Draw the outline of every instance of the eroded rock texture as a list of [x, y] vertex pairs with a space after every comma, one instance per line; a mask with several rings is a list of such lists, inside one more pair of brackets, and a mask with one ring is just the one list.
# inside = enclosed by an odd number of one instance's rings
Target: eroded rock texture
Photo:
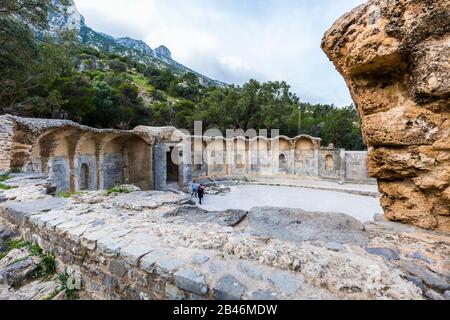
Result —
[[362, 120], [364, 138], [369, 147], [369, 174], [377, 179], [382, 196], [381, 201], [387, 218], [427, 228], [450, 232], [450, 76], [450, 0], [372, 0], [340, 18], [324, 36], [322, 47], [346, 81]]

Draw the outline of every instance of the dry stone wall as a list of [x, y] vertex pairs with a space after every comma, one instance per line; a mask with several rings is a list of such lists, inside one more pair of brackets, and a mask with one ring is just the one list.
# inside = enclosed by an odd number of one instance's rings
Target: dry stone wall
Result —
[[0, 119], [0, 171], [6, 171], [10, 170], [10, 166], [11, 158], [10, 158], [13, 139], [14, 126], [13, 122], [5, 118], [6, 119]]
[[324, 36], [322, 47], [346, 81], [361, 118], [364, 138], [369, 147], [368, 169], [371, 176], [378, 179], [379, 189], [382, 194], [382, 205], [389, 219], [428, 228], [450, 232], [450, 79], [450, 0], [372, 0], [358, 7], [338, 20]]

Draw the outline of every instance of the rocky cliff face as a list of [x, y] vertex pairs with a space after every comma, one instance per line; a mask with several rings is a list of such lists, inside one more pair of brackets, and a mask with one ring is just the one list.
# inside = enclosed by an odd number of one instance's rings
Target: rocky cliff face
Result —
[[164, 46], [160, 46], [154, 50], [142, 40], [133, 39], [129, 37], [115, 38], [109, 35], [95, 31], [85, 24], [85, 20], [74, 4], [73, 0], [65, 0], [69, 5], [65, 5], [59, 0], [53, 0], [54, 10], [50, 13], [48, 18], [49, 22], [48, 30], [37, 30], [33, 27], [37, 34], [41, 35], [49, 33], [53, 36], [57, 36], [60, 32], [70, 30], [76, 33], [81, 43], [96, 49], [116, 54], [123, 56], [127, 56], [136, 61], [141, 63], [154, 65], [160, 68], [169, 68], [176, 74], [183, 74], [187, 72], [195, 73], [205, 85], [223, 85], [223, 83], [209, 78], [188, 68], [172, 59], [170, 50]]
[[167, 47], [163, 46], [159, 46], [159, 47], [155, 49], [155, 53], [156, 57], [157, 57], [162, 60], [172, 60], [171, 53], [169, 49]]
[[450, 0], [372, 0], [340, 18], [324, 36], [322, 47], [346, 81], [362, 119], [364, 138], [369, 147], [369, 173], [379, 181], [379, 188], [382, 195], [381, 202], [387, 218], [427, 228], [450, 232], [450, 76]]

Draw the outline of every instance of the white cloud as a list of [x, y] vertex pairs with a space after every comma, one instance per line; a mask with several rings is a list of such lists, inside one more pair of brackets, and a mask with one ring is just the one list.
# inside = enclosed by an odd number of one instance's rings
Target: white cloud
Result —
[[302, 0], [227, 0], [163, 0], [74, 0], [77, 6], [86, 19], [87, 24], [96, 30], [116, 36], [129, 36], [144, 40], [153, 48], [163, 44], [171, 50], [174, 58], [187, 66], [212, 78], [232, 83], [241, 84], [252, 78], [262, 81], [275, 80], [286, 80], [302, 100], [320, 103], [332, 103], [343, 105], [351, 102], [345, 83], [320, 48], [321, 39], [323, 34], [340, 15], [366, 0], [322, 0], [318, 1]]

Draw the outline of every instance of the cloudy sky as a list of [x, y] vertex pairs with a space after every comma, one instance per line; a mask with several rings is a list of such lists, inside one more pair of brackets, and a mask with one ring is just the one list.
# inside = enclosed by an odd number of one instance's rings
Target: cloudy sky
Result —
[[128, 36], [145, 41], [153, 48], [163, 44], [170, 49], [175, 60], [207, 76], [229, 83], [242, 84], [252, 78], [262, 81], [286, 80], [303, 101], [315, 103], [331, 103], [340, 106], [352, 103], [344, 82], [320, 48], [321, 37], [336, 19], [366, 0], [192, 0], [75, 0], [76, 5], [85, 18], [88, 25], [97, 31], [103, 32], [116, 37]]

